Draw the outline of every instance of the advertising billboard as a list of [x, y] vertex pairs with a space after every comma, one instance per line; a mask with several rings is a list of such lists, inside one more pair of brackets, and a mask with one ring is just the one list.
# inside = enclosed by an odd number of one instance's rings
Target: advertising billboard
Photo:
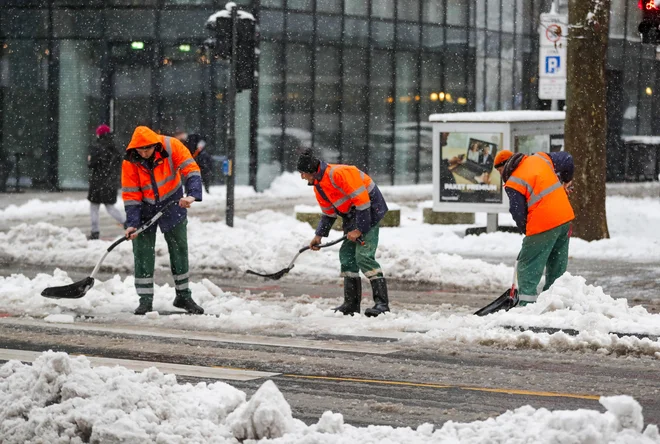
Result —
[[494, 167], [494, 159], [498, 151], [502, 149], [503, 139], [503, 133], [497, 132], [488, 133], [464, 132], [438, 132], [440, 152], [439, 164], [439, 198], [440, 202], [464, 202], [486, 204], [502, 204], [502, 186], [499, 172]]

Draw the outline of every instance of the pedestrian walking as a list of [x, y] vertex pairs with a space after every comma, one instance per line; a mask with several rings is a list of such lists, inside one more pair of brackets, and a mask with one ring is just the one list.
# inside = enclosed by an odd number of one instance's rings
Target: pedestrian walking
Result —
[[213, 180], [213, 158], [206, 148], [207, 145], [205, 140], [200, 134], [188, 134], [186, 138], [185, 143], [199, 167], [200, 169], [202, 181], [204, 188], [207, 193], [210, 193], [210, 186]]
[[88, 157], [89, 184], [88, 195], [90, 206], [91, 231], [88, 239], [99, 239], [100, 233], [99, 220], [100, 207], [103, 203], [108, 214], [123, 226], [126, 217], [115, 205], [119, 188], [122, 157], [120, 152], [116, 149], [110, 127], [102, 123], [96, 130], [96, 139], [90, 150]]
[[546, 268], [544, 291], [550, 287], [556, 279], [565, 273], [568, 261], [569, 242], [571, 233], [571, 222], [575, 216], [567, 195], [572, 191], [572, 181], [574, 173], [574, 164], [572, 156], [566, 152], [547, 153], [541, 152], [531, 155], [502, 150], [495, 156], [494, 166], [501, 174], [510, 203], [510, 212], [518, 227], [525, 235], [518, 259], [519, 305], [523, 306], [537, 301], [537, 287]]
[[[375, 306], [365, 310], [365, 316], [374, 317], [390, 311], [387, 284], [380, 265], [374, 257], [378, 246], [380, 222], [389, 209], [378, 187], [368, 175], [351, 165], [328, 164], [315, 157], [311, 149], [307, 149], [298, 158], [297, 169], [310, 186], [314, 186], [315, 195], [323, 213], [310, 245], [311, 250], [317, 250], [322, 238], [328, 236], [331, 228], [338, 216], [342, 216], [343, 228], [348, 240], [343, 241], [339, 253], [341, 268], [341, 274], [344, 278], [344, 302], [334, 309], [346, 315], [359, 313], [362, 293], [360, 271], [370, 280]], [[357, 245], [360, 240], [364, 245]]]
[[[140, 302], [134, 314], [143, 315], [152, 310], [155, 260], [156, 225], [136, 236], [135, 229], [150, 219], [172, 200], [177, 201], [178, 205], [170, 207], [157, 223], [166, 240], [170, 257], [170, 267], [174, 279], [176, 296], [172, 305], [193, 314], [203, 314], [204, 310], [192, 298], [192, 294], [189, 288], [189, 264], [187, 234], [187, 210], [193, 202], [202, 200], [202, 186], [199, 168], [184, 145], [175, 138], [159, 135], [146, 126], [138, 126], [135, 130], [126, 151], [122, 168], [122, 193], [127, 215], [125, 235], [133, 241], [135, 277], [135, 286]], [[184, 193], [182, 179], [185, 183], [186, 197]]]

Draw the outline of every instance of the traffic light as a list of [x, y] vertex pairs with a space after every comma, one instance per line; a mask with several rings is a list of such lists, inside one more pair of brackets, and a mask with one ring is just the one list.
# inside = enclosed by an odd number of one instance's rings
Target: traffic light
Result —
[[638, 27], [639, 32], [643, 43], [655, 44], [656, 45], [660, 44], [660, 2], [659, 0], [656, 6], [656, 0], [638, 0], [638, 6], [642, 11], [642, 20]]
[[[236, 28], [237, 32], [236, 53], [236, 77], [238, 90], [252, 89], [254, 82], [256, 37], [256, 23], [254, 17], [246, 11], [238, 10]], [[232, 55], [232, 35], [231, 8], [237, 6], [233, 3], [228, 3], [226, 9], [217, 12], [209, 17], [206, 24], [207, 28], [215, 34], [204, 42], [204, 46], [208, 48], [214, 56], [224, 60], [230, 59]]]

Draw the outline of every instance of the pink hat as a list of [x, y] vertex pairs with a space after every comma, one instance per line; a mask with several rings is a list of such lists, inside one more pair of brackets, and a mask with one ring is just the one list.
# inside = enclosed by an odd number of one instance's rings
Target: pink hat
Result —
[[105, 134], [111, 132], [111, 128], [107, 125], [105, 124], [101, 124], [103, 125], [98, 126], [96, 130], [96, 136], [99, 137], [100, 137]]

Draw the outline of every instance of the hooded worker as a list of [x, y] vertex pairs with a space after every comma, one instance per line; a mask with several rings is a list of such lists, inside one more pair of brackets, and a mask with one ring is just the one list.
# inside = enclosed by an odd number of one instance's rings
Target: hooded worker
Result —
[[[122, 167], [122, 195], [126, 211], [126, 237], [133, 240], [133, 247], [135, 270], [135, 287], [140, 300], [139, 305], [135, 311], [135, 315], [143, 315], [152, 310], [153, 296], [155, 257], [156, 224], [136, 236], [137, 228], [149, 220], [167, 204], [172, 201], [177, 201], [179, 205], [171, 206], [158, 221], [158, 225], [163, 233], [168, 246], [171, 270], [174, 279], [176, 296], [172, 305], [193, 314], [203, 314], [204, 310], [193, 301], [189, 287], [189, 272], [187, 230], [187, 210], [193, 202], [202, 200], [202, 187], [200, 170], [187, 148], [177, 139], [157, 134], [146, 126], [138, 126], [135, 130], [126, 151]], [[185, 181], [185, 197], [182, 179]]]
[[537, 301], [537, 287], [546, 268], [546, 280], [543, 290], [547, 290], [567, 269], [571, 222], [575, 216], [568, 198], [574, 173], [574, 164], [572, 156], [566, 152], [545, 153], [541, 152], [530, 155], [503, 150], [495, 155], [494, 166], [501, 174], [510, 203], [510, 212], [519, 229], [525, 234], [518, 260], [519, 305], [523, 306]]
[[378, 246], [380, 222], [389, 209], [379, 189], [369, 176], [352, 165], [329, 164], [316, 158], [311, 150], [307, 150], [299, 157], [297, 168], [304, 180], [314, 187], [315, 195], [323, 214], [309, 248], [317, 250], [323, 236], [327, 237], [331, 228], [338, 216], [342, 217], [344, 234], [348, 237], [342, 244], [339, 253], [341, 268], [341, 274], [344, 278], [344, 304], [334, 309], [346, 315], [360, 313], [361, 297], [362, 293], [360, 271], [369, 279], [372, 288], [374, 307], [366, 309], [364, 314], [371, 318], [390, 311], [387, 285], [381, 267], [374, 257]]

